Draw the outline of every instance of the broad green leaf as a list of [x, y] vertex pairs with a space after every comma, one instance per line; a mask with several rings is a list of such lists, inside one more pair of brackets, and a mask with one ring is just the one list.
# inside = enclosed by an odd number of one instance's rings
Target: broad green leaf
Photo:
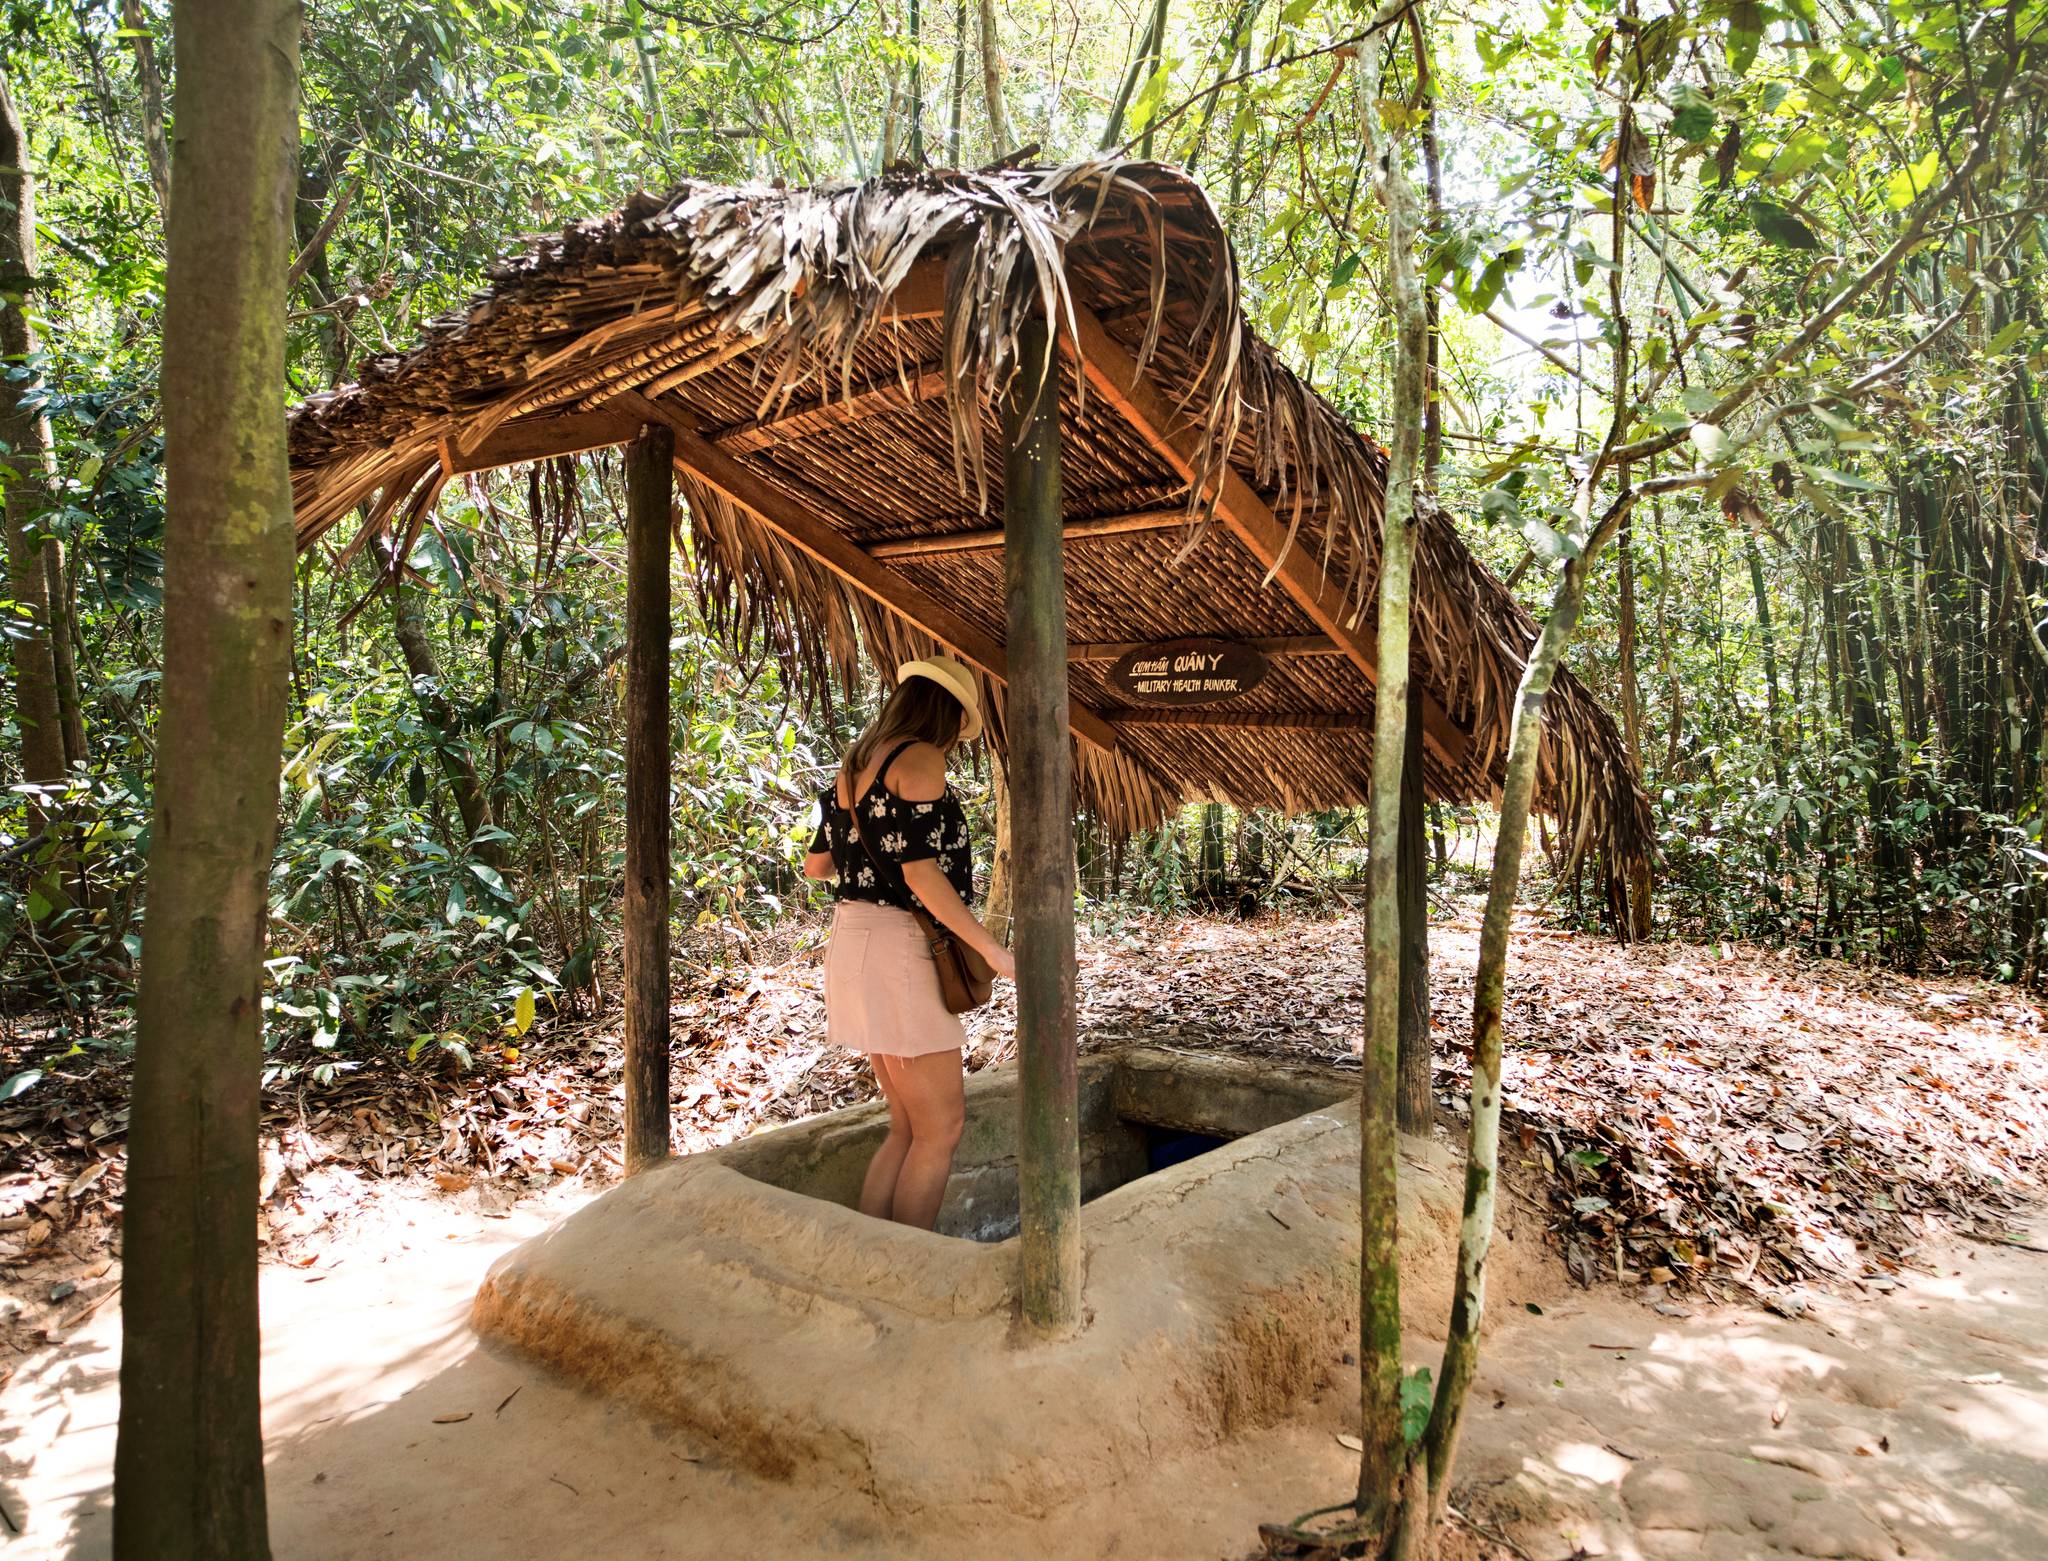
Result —
[[1502, 290], [1509, 267], [1509, 256], [1505, 254], [1496, 257], [1487, 264], [1472, 292], [1470, 307], [1474, 313], [1483, 313], [1492, 307]]
[[1809, 464], [1802, 463], [1802, 470], [1813, 478], [1855, 491], [1870, 492], [1886, 491], [1883, 485], [1854, 474]]
[[1996, 333], [1986, 345], [1985, 352], [1989, 355], [1996, 355], [2005, 352], [2016, 343], [2027, 328], [2027, 322], [2023, 320], [2015, 320]]
[[1768, 177], [1774, 180], [1781, 180], [1803, 172], [1825, 157], [1831, 143], [1829, 136], [1809, 127], [1798, 131], [1781, 145], [1770, 166]]
[[1553, 528], [1543, 521], [1525, 512], [1517, 516], [1521, 535], [1533, 551], [1540, 557], [1552, 562], [1576, 559], [1583, 553], [1582, 545], [1569, 536]]
[[1934, 183], [1939, 155], [1937, 151], [1930, 151], [1918, 161], [1900, 167], [1888, 177], [1885, 188], [1886, 201], [1894, 209], [1903, 209], [1909, 206]]
[[1792, 212], [1770, 201], [1756, 200], [1751, 203], [1749, 210], [1752, 226], [1766, 241], [1781, 247], [1800, 249], [1816, 249], [1820, 247], [1819, 241], [1805, 223]]
[[27, 913], [31, 921], [40, 922], [49, 916], [54, 908], [52, 902], [36, 889], [31, 889], [27, 897], [26, 904]]
[[1403, 1435], [1406, 1445], [1412, 1448], [1419, 1443], [1427, 1427], [1433, 1406], [1434, 1394], [1431, 1372], [1426, 1366], [1403, 1374], [1399, 1396]]
[[41, 1070], [31, 1069], [16, 1074], [6, 1080], [4, 1084], [0, 1084], [0, 1102], [14, 1099], [39, 1082], [43, 1076]]
[[1703, 142], [1710, 137], [1717, 123], [1717, 117], [1711, 105], [1702, 102], [1689, 104], [1676, 112], [1671, 122], [1672, 133], [1683, 143], [1691, 144]]
[[1738, 0], [1728, 8], [1728, 30], [1725, 48], [1729, 67], [1736, 76], [1744, 76], [1753, 64], [1761, 41], [1763, 24], [1761, 6], [1754, 0]]

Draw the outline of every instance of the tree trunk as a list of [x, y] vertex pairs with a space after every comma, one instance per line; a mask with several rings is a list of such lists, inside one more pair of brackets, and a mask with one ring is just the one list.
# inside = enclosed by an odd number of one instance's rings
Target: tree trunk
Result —
[[1011, 678], [1007, 698], [1014, 832], [1020, 1119], [1018, 1146], [1021, 1307], [1026, 1324], [1047, 1333], [1071, 1328], [1080, 1320], [1081, 1269], [1072, 777], [1061, 522], [1058, 363], [1046, 321], [1034, 316], [1019, 331], [1016, 375], [1003, 405], [1006, 619]]
[[123, 1333], [113, 1549], [122, 1561], [268, 1556], [260, 1413], [256, 1221], [260, 1155], [261, 983], [292, 633], [293, 517], [282, 408], [285, 295], [296, 146], [299, 7], [288, 0], [182, 0], [174, 7], [178, 92], [177, 204], [170, 219], [162, 381], [167, 473], [163, 677], [124, 1222]]
[[1361, 1124], [1362, 1268], [1361, 1277], [1362, 1454], [1355, 1503], [1361, 1523], [1376, 1531], [1404, 1510], [1399, 1495], [1408, 1462], [1400, 1402], [1402, 1377], [1397, 1181], [1402, 938], [1399, 871], [1405, 764], [1410, 716], [1409, 651], [1413, 547], [1420, 438], [1427, 387], [1427, 321], [1413, 248], [1416, 235], [1415, 197], [1402, 165], [1404, 148], [1398, 136], [1389, 144], [1379, 122], [1380, 49], [1369, 46], [1360, 53], [1358, 121], [1387, 214], [1387, 290], [1395, 320], [1396, 350], [1390, 423], [1394, 434], [1388, 469], [1378, 590], [1378, 667], [1370, 799], [1367, 1019]]
[[1434, 1110], [1428, 957], [1428, 908], [1425, 845], [1427, 803], [1423, 785], [1422, 736], [1422, 681], [1411, 677], [1402, 774], [1401, 832], [1398, 844], [1398, 884], [1400, 931], [1400, 1006], [1398, 1122], [1402, 1132], [1427, 1135], [1434, 1129]]
[[139, 0], [122, 0], [122, 25], [129, 38], [135, 57], [143, 111], [144, 144], [152, 183], [156, 193], [160, 212], [168, 223], [171, 194], [171, 164], [166, 131], [162, 82], [148, 20]]
[[[1133, 38], [1131, 58], [1112, 101], [1098, 149], [1104, 152], [1113, 151], [1122, 140], [1126, 114], [1133, 95], [1152, 77], [1161, 56], [1168, 0], [1156, 0], [1142, 33]], [[1148, 124], [1141, 143], [1141, 156], [1152, 157], [1152, 131]]]
[[956, 0], [955, 17], [955, 48], [949, 92], [949, 111], [946, 166], [958, 169], [962, 157], [963, 113], [967, 64], [968, 33], [966, 0]]
[[672, 624], [670, 569], [674, 434], [664, 425], [649, 425], [627, 449], [627, 656], [626, 679], [627, 771], [624, 939], [625, 1029], [625, 1162], [629, 1175], [659, 1163], [669, 1155], [669, 914], [671, 735], [669, 685]]
[[42, 553], [49, 610], [48, 622], [55, 684], [67, 766], [83, 763], [87, 757], [87, 738], [77, 678], [74, 644], [75, 622], [75, 569], [73, 556], [53, 538], [45, 542]]
[[1596, 537], [1579, 557], [1568, 562], [1520, 684], [1512, 718], [1503, 795], [1475, 979], [1470, 1141], [1457, 1275], [1441, 1375], [1425, 1440], [1433, 1503], [1446, 1501], [1460, 1433], [1465, 1396], [1476, 1365], [1485, 1290], [1485, 1262], [1492, 1231], [1497, 1179], [1504, 986], [1512, 908], [1518, 890], [1541, 736], [1543, 704], [1579, 615], [1600, 538]]
[[[62, 782], [67, 764], [52, 627], [51, 563], [60, 546], [54, 537], [38, 537], [34, 529], [51, 505], [52, 437], [37, 384], [0, 375], [0, 436], [12, 477], [6, 482], [5, 513], [7, 593], [25, 614], [9, 639], [22, 746], [22, 779], [30, 784], [54, 786]], [[26, 362], [38, 347], [26, 313], [28, 294], [41, 283], [36, 275], [35, 192], [25, 135], [6, 76], [0, 74], [0, 201], [7, 209], [0, 213], [0, 353], [10, 365]], [[45, 810], [32, 799], [31, 814], [40, 821]]]
[[[1428, 806], [1424, 781], [1422, 727], [1423, 685], [1411, 674], [1402, 768], [1401, 831], [1398, 846], [1401, 956], [1398, 1121], [1402, 1132], [1429, 1134], [1434, 1125], [1428, 953], [1428, 907], [1424, 833]], [[1443, 226], [1442, 176], [1432, 62], [1420, 17], [1411, 11], [1409, 18], [1418, 94], [1425, 104], [1419, 136], [1424, 168], [1429, 242], [1434, 243]], [[1422, 489], [1434, 500], [1443, 447], [1438, 299], [1436, 288], [1423, 288], [1425, 353], [1423, 369]]]
[[[1476, 1368], [1485, 1292], [1485, 1266], [1494, 1224], [1501, 1108], [1502, 1017], [1508, 943], [1541, 747], [1543, 706], [1582, 607], [1591, 571], [1608, 539], [1628, 521], [1635, 499], [1625, 492], [1596, 526], [1592, 516], [1607, 454], [1624, 430], [1630, 353], [1622, 305], [1630, 164], [1621, 157], [1614, 172], [1609, 317], [1618, 323], [1613, 353], [1614, 424], [1602, 453], [1577, 484], [1573, 534], [1584, 538], [1583, 551], [1565, 563], [1550, 611], [1524, 670], [1512, 715], [1499, 821], [1475, 976], [1468, 1156], [1456, 1278], [1439, 1380], [1423, 1442], [1432, 1518], [1440, 1518], [1447, 1507], [1466, 1398]], [[1631, 133], [1630, 109], [1624, 103], [1618, 129], [1624, 143]], [[1629, 467], [1619, 465], [1624, 486]]]
[[979, 34], [985, 103], [989, 120], [992, 154], [995, 160], [1005, 159], [1010, 149], [1010, 132], [1003, 96], [999, 30], [993, 0], [978, 0]]
[[1618, 675], [1623, 734], [1631, 761], [1640, 775], [1642, 768], [1641, 727], [1641, 697], [1637, 671], [1637, 617], [1631, 527], [1624, 526], [1618, 538], [1618, 578], [1619, 600], [1617, 630]]
[[910, 57], [909, 85], [910, 139], [910, 161], [921, 170], [925, 164], [925, 151], [923, 131], [922, 20], [920, 0], [909, 0], [908, 28]]
[[997, 939], [1007, 945], [1011, 940], [1013, 899], [1012, 882], [1011, 801], [1003, 762], [991, 755], [990, 778], [993, 798], [994, 832], [990, 875], [982, 919]]
[[1200, 873], [1204, 893], [1213, 901], [1222, 898], [1226, 887], [1226, 873], [1221, 804], [1212, 802], [1204, 805], [1200, 821], [1199, 849]]

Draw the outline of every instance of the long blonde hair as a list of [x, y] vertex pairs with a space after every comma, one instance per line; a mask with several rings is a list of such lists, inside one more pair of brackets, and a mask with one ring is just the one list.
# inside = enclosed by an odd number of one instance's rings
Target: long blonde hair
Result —
[[857, 780], [881, 750], [906, 741], [925, 741], [945, 753], [957, 742], [966, 722], [966, 712], [957, 698], [942, 686], [926, 677], [907, 677], [892, 691], [876, 718], [848, 749], [841, 765], [850, 802], [860, 800], [852, 794]]

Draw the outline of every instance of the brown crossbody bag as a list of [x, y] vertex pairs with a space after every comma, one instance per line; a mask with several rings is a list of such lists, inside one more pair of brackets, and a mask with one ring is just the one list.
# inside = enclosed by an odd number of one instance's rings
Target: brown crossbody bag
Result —
[[[855, 807], [848, 809], [857, 843], [882, 878], [901, 886], [911, 914], [929, 944], [937, 974], [943, 1004], [949, 1013], [962, 1014], [983, 1007], [992, 997], [995, 972], [985, 959], [921, 907], [898, 866], [892, 871], [870, 847], [861, 826], [859, 800], [855, 798]], [[895, 757], [893, 753], [876, 775], [883, 778]]]

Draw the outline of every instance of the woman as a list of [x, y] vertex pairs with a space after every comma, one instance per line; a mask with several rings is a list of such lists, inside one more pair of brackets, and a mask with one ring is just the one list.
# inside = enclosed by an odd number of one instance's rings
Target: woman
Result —
[[942, 656], [906, 663], [879, 716], [847, 752], [833, 784], [819, 794], [820, 820], [804, 869], [810, 879], [836, 878], [837, 909], [824, 965], [829, 1041], [867, 1054], [890, 1110], [890, 1129], [866, 1173], [859, 1204], [861, 1212], [930, 1230], [938, 1215], [964, 1119], [963, 1024], [944, 1007], [929, 943], [911, 912], [912, 899], [1006, 978], [1014, 979], [1014, 959], [969, 910], [974, 870], [964, 811], [946, 786], [946, 754], [979, 734], [982, 724], [973, 676], [959, 662]]

